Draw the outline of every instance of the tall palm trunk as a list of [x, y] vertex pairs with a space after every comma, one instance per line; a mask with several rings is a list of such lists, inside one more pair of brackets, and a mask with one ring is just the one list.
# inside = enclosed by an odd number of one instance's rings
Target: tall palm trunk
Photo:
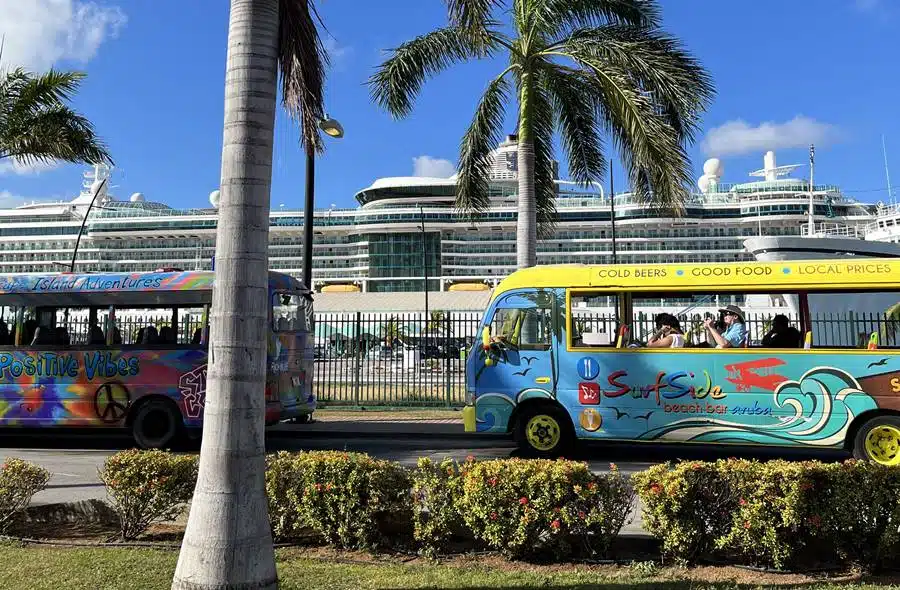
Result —
[[265, 415], [266, 333], [269, 308], [267, 258], [271, 172], [276, 101], [279, 0], [231, 0], [225, 91], [225, 116], [216, 251], [216, 280], [213, 292], [207, 390], [198, 479], [172, 588], [182, 590], [248, 588], [277, 588], [277, 579], [264, 484], [265, 460]]
[[517, 268], [521, 269], [537, 265], [536, 256], [537, 230], [536, 201], [534, 175], [534, 143], [529, 139], [523, 140], [520, 134], [518, 144], [517, 165], [518, 169], [517, 232]]

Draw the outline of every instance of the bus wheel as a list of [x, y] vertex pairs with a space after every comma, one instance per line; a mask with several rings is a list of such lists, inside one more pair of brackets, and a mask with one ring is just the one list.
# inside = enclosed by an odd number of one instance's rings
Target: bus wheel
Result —
[[516, 441], [520, 449], [530, 455], [548, 458], [553, 458], [563, 456], [571, 450], [574, 440], [570, 417], [558, 407], [547, 404], [541, 404], [525, 408], [520, 414], [516, 422]]
[[900, 466], [900, 417], [894, 416], [879, 416], [866, 421], [857, 433], [854, 441], [853, 454], [855, 458], [872, 461], [887, 466]]
[[157, 399], [149, 401], [139, 406], [132, 422], [132, 435], [137, 445], [143, 449], [158, 449], [172, 446], [180, 434], [182, 421], [179, 412], [172, 402]]

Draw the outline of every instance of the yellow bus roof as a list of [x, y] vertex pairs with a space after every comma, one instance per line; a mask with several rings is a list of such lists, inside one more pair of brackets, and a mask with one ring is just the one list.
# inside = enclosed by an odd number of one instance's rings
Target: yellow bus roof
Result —
[[699, 291], [756, 291], [794, 289], [826, 290], [839, 289], [889, 289], [900, 288], [900, 259], [846, 258], [842, 259], [768, 262], [663, 264], [573, 265], [544, 265], [516, 271], [500, 282], [492, 294], [492, 299], [507, 291], [524, 288], [596, 288], [644, 291], [694, 290]]

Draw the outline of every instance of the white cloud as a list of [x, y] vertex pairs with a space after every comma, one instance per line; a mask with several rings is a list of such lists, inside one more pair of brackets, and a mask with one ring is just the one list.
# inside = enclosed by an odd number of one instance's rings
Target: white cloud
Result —
[[25, 203], [26, 199], [20, 196], [15, 195], [7, 190], [0, 190], [0, 208], [9, 208], [16, 207]]
[[709, 130], [704, 137], [702, 144], [703, 151], [708, 155], [721, 156], [746, 154], [788, 148], [804, 147], [810, 144], [823, 145], [836, 141], [839, 137], [839, 131], [836, 126], [799, 115], [784, 123], [764, 122], [756, 126], [752, 126], [742, 120], [729, 121], [720, 126]]
[[6, 175], [10, 174], [23, 176], [34, 175], [57, 168], [60, 164], [54, 161], [48, 162], [35, 162], [26, 164], [14, 159], [5, 159], [0, 161], [0, 175]]
[[126, 21], [125, 13], [117, 6], [101, 5], [93, 1], [77, 0], [0, 0], [0, 35], [4, 36], [2, 65], [14, 67], [21, 66], [31, 70], [42, 71], [62, 61], [85, 63], [94, 57], [100, 46], [106, 39], [115, 37]]
[[339, 44], [335, 38], [327, 34], [323, 42], [326, 52], [331, 59], [332, 63], [340, 62], [343, 58], [347, 57], [352, 51], [352, 47]]
[[455, 165], [450, 161], [445, 159], [435, 158], [427, 155], [423, 155], [413, 158], [413, 176], [418, 177], [447, 178], [453, 176], [456, 172]]

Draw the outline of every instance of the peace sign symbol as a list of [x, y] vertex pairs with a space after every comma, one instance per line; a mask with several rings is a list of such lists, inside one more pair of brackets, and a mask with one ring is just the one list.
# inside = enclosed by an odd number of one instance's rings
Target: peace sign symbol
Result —
[[95, 392], [94, 401], [94, 407], [96, 415], [105, 423], [116, 423], [125, 417], [130, 401], [130, 395], [128, 390], [122, 382], [107, 382], [99, 387]]

